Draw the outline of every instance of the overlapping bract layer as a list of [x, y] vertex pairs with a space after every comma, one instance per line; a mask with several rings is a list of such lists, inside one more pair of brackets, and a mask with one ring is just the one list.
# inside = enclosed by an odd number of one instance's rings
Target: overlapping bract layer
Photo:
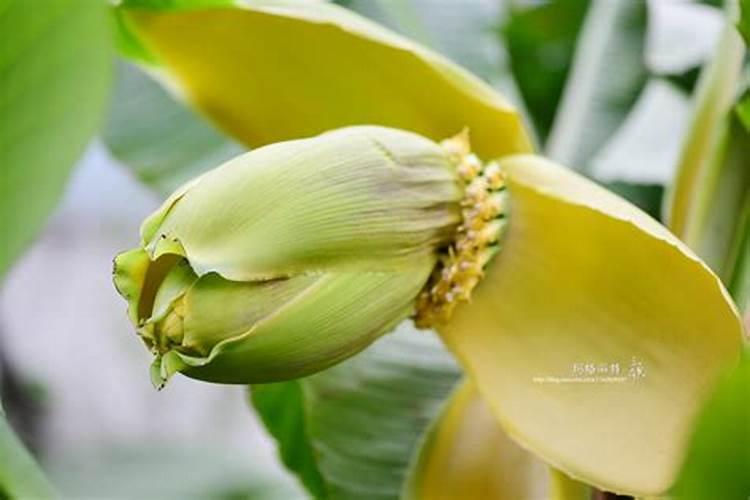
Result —
[[282, 380], [315, 372], [354, 354], [410, 314], [416, 297], [436, 262], [437, 249], [450, 240], [460, 218], [459, 202], [463, 193], [452, 163], [439, 145], [412, 133], [379, 127], [349, 127], [313, 138], [270, 145], [239, 157], [183, 186], [142, 224], [142, 247], [120, 255], [115, 261], [115, 279], [119, 292], [129, 301], [129, 314], [143, 339], [157, 356], [156, 381], [164, 381], [175, 371], [215, 382], [242, 383]]

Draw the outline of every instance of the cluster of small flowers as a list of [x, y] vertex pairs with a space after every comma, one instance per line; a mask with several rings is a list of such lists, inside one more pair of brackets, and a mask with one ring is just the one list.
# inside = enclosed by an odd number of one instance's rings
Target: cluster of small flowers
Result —
[[465, 194], [461, 203], [462, 211], [462, 223], [458, 228], [454, 242], [444, 252], [425, 288], [417, 298], [415, 323], [418, 328], [429, 328], [438, 323], [444, 323], [449, 319], [458, 302], [470, 300], [472, 291], [482, 278], [484, 267], [498, 250], [498, 243], [506, 223], [507, 199], [504, 174], [497, 162], [489, 162], [486, 166], [470, 151], [468, 133], [464, 131], [457, 136], [443, 141], [441, 145], [458, 166], [457, 171], [465, 186]]

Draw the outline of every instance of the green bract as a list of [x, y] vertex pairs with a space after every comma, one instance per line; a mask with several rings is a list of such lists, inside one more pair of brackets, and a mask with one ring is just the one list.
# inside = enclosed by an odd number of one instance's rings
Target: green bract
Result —
[[349, 127], [313, 138], [270, 145], [236, 158], [179, 188], [143, 225], [141, 247], [121, 254], [115, 260], [115, 285], [129, 304], [129, 314], [145, 344], [155, 353], [154, 382], [162, 385], [176, 370], [198, 379], [228, 383], [254, 383], [290, 379], [321, 370], [361, 350], [412, 312], [414, 301], [436, 263], [438, 249], [448, 243], [460, 219], [459, 203], [463, 190], [448, 155], [438, 144], [412, 133], [379, 127]]

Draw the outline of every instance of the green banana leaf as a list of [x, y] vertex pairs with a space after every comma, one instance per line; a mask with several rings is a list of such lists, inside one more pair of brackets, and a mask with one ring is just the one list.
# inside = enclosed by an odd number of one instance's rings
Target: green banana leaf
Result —
[[700, 416], [680, 477], [673, 491], [674, 497], [683, 500], [723, 499], [730, 500], [741, 500], [750, 497], [750, 406], [747, 401], [750, 390], [750, 351], [746, 349], [740, 365], [730, 372], [719, 385]]
[[590, 0], [567, 0], [563, 2], [543, 2], [523, 4], [511, 3], [504, 21], [496, 32], [507, 47], [510, 69], [540, 141], [542, 145], [548, 137], [565, 84], [576, 46], [576, 41]]
[[8, 424], [0, 407], [0, 499], [32, 498], [40, 500], [54, 498], [53, 489], [33, 458], [25, 448]]
[[545, 149], [550, 158], [584, 172], [590, 171], [589, 161], [620, 125], [625, 116], [634, 103], [647, 78], [643, 54], [646, 25], [646, 0], [593, 0], [578, 38], [574, 59]]
[[245, 149], [214, 128], [208, 121], [177, 101], [153, 79], [134, 66], [122, 64], [118, 69], [107, 122], [103, 132], [103, 139], [114, 157], [132, 170], [141, 182], [163, 194], [168, 194], [189, 179], [240, 154]]
[[623, 197], [653, 217], [655, 219], [659, 221], [664, 190], [663, 186], [659, 184], [647, 184], [631, 183], [619, 181], [615, 181], [606, 184], [606, 187], [611, 191]]
[[737, 114], [743, 125], [750, 133], [750, 93], [738, 103], [736, 110]]
[[280, 459], [287, 468], [294, 473], [314, 498], [324, 498], [328, 495], [326, 485], [318, 467], [316, 456], [309, 436], [305, 395], [302, 380], [295, 380], [287, 382], [254, 386], [250, 392], [251, 401], [267, 430], [277, 440]]
[[98, 0], [48, 0], [31, 6], [25, 0], [2, 0], [0, 4], [0, 30], [3, 39], [0, 54], [0, 162], [2, 166], [2, 181], [0, 185], [0, 232], [3, 242], [0, 246], [0, 279], [42, 227], [47, 217], [58, 201], [72, 167], [98, 126], [109, 86], [111, 61], [110, 24], [104, 3]]
[[745, 39], [748, 44], [750, 44], [750, 0], [740, 0], [740, 19], [738, 25], [739, 30]]
[[750, 287], [750, 199], [746, 199], [745, 204], [737, 221], [735, 236], [729, 262], [731, 263], [731, 277], [728, 283], [729, 290], [737, 304], [741, 312], [745, 313], [745, 318], [746, 328], [750, 328]]
[[316, 498], [337, 499], [365, 499], [382, 500], [399, 498], [410, 462], [422, 435], [459, 378], [459, 369], [433, 333], [416, 331], [409, 325], [402, 325], [397, 331], [381, 339], [363, 353], [325, 372], [297, 381], [251, 387], [251, 399], [271, 434], [276, 438], [283, 461], [302, 481]]

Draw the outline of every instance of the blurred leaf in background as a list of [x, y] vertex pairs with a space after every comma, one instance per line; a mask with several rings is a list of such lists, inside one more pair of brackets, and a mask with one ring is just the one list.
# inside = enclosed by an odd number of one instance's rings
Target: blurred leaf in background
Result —
[[624, 119], [621, 125], [590, 160], [591, 175], [598, 180], [606, 182], [620, 181], [635, 184], [666, 184], [671, 180], [681, 144], [681, 138], [684, 134], [689, 117], [689, 107], [688, 98], [682, 91], [665, 79], [653, 78], [648, 81], [631, 110]]
[[506, 19], [497, 34], [507, 45], [512, 73], [540, 140], [543, 144], [550, 131], [570, 68], [579, 34], [590, 0], [568, 0], [564, 1], [542, 2], [519, 1], [511, 2]]
[[[746, 214], [750, 208], [750, 133], [732, 116], [722, 127], [724, 131], [717, 146], [716, 156], [712, 161], [705, 187], [698, 196], [705, 198], [698, 203], [706, 203], [705, 213], [696, 212], [696, 216], [704, 219], [697, 222], [698, 228], [694, 234], [688, 236], [688, 242], [709, 265], [716, 270], [733, 293], [736, 288], [732, 283], [737, 283], [748, 249], [742, 242], [747, 238], [747, 227]], [[733, 294], [740, 307], [744, 307], [744, 303], [738, 295]]]
[[99, 125], [111, 78], [111, 59], [110, 24], [105, 4], [98, 0], [48, 0], [32, 7], [24, 0], [3, 0], [0, 4], [0, 32], [4, 34], [0, 50], [0, 162], [3, 176], [0, 185], [0, 279], [12, 262], [32, 240], [59, 199], [72, 166]]
[[398, 499], [417, 443], [458, 379], [460, 370], [433, 333], [415, 331], [413, 326], [404, 324], [395, 332], [382, 338], [361, 354], [324, 372], [301, 380], [277, 384], [253, 386], [250, 398], [267, 427], [278, 443], [281, 455], [287, 466], [297, 474], [316, 498], [342, 499], [363, 498], [375, 500]]
[[621, 125], [591, 160], [591, 175], [609, 189], [619, 194], [638, 206], [657, 220], [661, 218], [662, 200], [665, 186], [673, 176], [674, 166], [680, 150], [681, 138], [686, 127], [689, 113], [688, 97], [668, 81], [660, 78], [652, 78], [646, 85], [635, 104]]
[[621, 124], [646, 82], [647, 74], [643, 57], [647, 18], [647, 6], [645, 0], [592, 0], [578, 38], [572, 65], [545, 149], [550, 158], [584, 172], [590, 172], [590, 160]]
[[168, 194], [185, 181], [243, 152], [244, 148], [217, 130], [206, 120], [184, 105], [178, 102], [159, 84], [139, 69], [126, 63], [118, 65], [117, 78], [111, 100], [109, 117], [103, 132], [103, 138], [114, 157], [129, 167], [143, 183], [163, 194]]
[[165, 500], [193, 499], [198, 500], [300, 500], [306, 498], [304, 491], [291, 477], [287, 478], [274, 473], [268, 465], [263, 463], [248, 463], [229, 453], [223, 453], [215, 448], [204, 448], [171, 442], [163, 442], [114, 447], [98, 451], [72, 451], [67, 461], [56, 463], [50, 472], [63, 498], [104, 498], [111, 500], [143, 498]]
[[670, 1], [650, 0], [648, 4], [649, 20], [647, 28], [644, 58], [649, 71], [655, 75], [680, 75], [699, 67], [713, 52], [724, 21], [722, 11], [714, 6], [691, 1]]
[[[70, 171], [99, 125], [110, 83], [112, 56], [110, 22], [105, 4], [97, 0], [51, 0], [32, 6], [22, 0], [2, 0], [0, 4], [0, 31], [3, 35], [0, 53], [0, 166], [3, 175], [0, 184], [0, 280], [12, 263], [31, 242], [60, 198]], [[51, 488], [33, 460], [8, 425], [0, 410], [0, 497], [22, 497], [45, 498], [52, 496]]]
[[[548, 155], [600, 180], [647, 184], [670, 182], [684, 128], [683, 120], [689, 108], [683, 92], [692, 90], [689, 77], [713, 52], [723, 21], [722, 12], [714, 7], [691, 2], [668, 2], [637, 0], [592, 0], [576, 44], [572, 65], [546, 149]], [[670, 85], [670, 81], [679, 82], [687, 88]], [[638, 155], [628, 161], [626, 156]]]
[[[687, 100], [683, 93], [660, 81], [647, 84], [644, 56], [647, 32], [656, 24], [647, 12], [645, 0], [609, 2], [576, 0], [571, 2], [513, 2], [502, 33], [509, 48], [514, 75], [543, 144], [552, 129], [554, 133], [546, 147], [553, 154], [566, 155], [571, 166], [581, 169], [659, 219], [663, 185], [671, 176], [679, 145], [680, 130], [685, 126], [681, 120], [687, 112]], [[672, 28], [661, 39], [670, 40]]]
[[660, 218], [661, 186], [671, 183], [687, 127], [690, 106], [688, 96], [700, 65], [710, 56], [717, 42], [723, 19], [721, 11], [715, 7], [692, 2], [673, 2], [645, 1], [609, 2], [597, 0], [591, 4], [577, 44], [572, 68], [556, 118], [553, 132], [547, 147], [547, 153], [554, 157], [559, 157], [640, 206], [656, 218]]
[[740, 0], [740, 19], [738, 25], [739, 30], [745, 39], [746, 43], [750, 45], [750, 0]]
[[736, 109], [738, 116], [746, 130], [750, 131], [750, 93], [746, 93], [742, 99], [738, 104]]
[[750, 494], [750, 406], [747, 399], [750, 394], [750, 351], [746, 348], [740, 365], [730, 372], [718, 386], [714, 394], [703, 409], [677, 484], [673, 491], [675, 497], [684, 500], [722, 499], [731, 500], [746, 500]]
[[745, 205], [750, 203], [750, 135], [740, 123], [735, 112], [738, 96], [742, 89], [742, 69], [746, 51], [742, 40], [731, 21], [727, 19], [712, 58], [703, 69], [695, 92], [693, 107], [678, 158], [676, 175], [670, 187], [667, 211], [669, 228], [699, 254], [726, 283], [730, 283], [733, 266], [731, 257], [733, 242], [737, 241], [737, 225]]
[[6, 331], [0, 327], [0, 404], [5, 406], [5, 417], [23, 443], [34, 453], [42, 452], [45, 444], [42, 426], [49, 409], [49, 395], [46, 387], [42, 382], [19, 374], [14, 363], [12, 364], [6, 351], [10, 343], [5, 339]]
[[314, 498], [325, 498], [327, 489], [325, 482], [318, 468], [316, 453], [313, 449], [308, 429], [306, 403], [303, 385], [305, 381], [296, 380], [288, 382], [262, 385], [258, 385], [251, 389], [251, 401], [270, 434], [277, 440], [278, 450], [282, 463], [298, 477], [300, 481]]
[[349, 0], [344, 6], [436, 50], [492, 84], [507, 75], [503, 40], [497, 36], [496, 27], [502, 15], [503, 0], [464, 0], [460, 2], [452, 2], [429, 0]]
[[662, 200], [664, 192], [664, 187], [660, 184], [651, 184], [631, 183], [619, 181], [614, 181], [606, 184], [606, 187], [610, 190], [626, 199], [654, 218], [658, 220], [660, 216]]
[[[695, 92], [693, 107], [680, 155], [675, 180], [671, 187], [668, 209], [670, 228], [698, 253], [720, 275], [745, 317], [746, 328], [750, 327], [750, 165], [750, 134], [743, 119], [743, 96], [747, 96], [748, 73], [747, 50], [735, 29], [733, 17], [736, 3], [729, 1], [719, 40], [701, 73]], [[750, 392], [750, 352], [746, 344], [739, 364], [729, 371], [701, 412], [678, 481], [672, 492], [676, 498], [688, 500], [708, 498], [747, 499], [750, 495], [750, 409], [747, 403]], [[741, 6], [746, 16], [747, 1], [741, 0]], [[740, 22], [740, 31], [747, 27]]]
[[45, 499], [54, 497], [53, 489], [46, 479], [33, 458], [24, 447], [8, 425], [1, 407], [0, 408], [0, 498], [24, 498]]
[[733, 251], [732, 261], [733, 265], [731, 275], [731, 280], [728, 284], [729, 289], [739, 308], [744, 314], [744, 319], [747, 330], [750, 330], [750, 202], [746, 202], [742, 213], [737, 225], [735, 244]]
[[[731, 259], [732, 264], [731, 279], [729, 286], [732, 295], [745, 315], [746, 328], [750, 331], [750, 193], [745, 194], [744, 204], [738, 217], [734, 238]], [[746, 50], [746, 57], [740, 84], [740, 95], [735, 110], [737, 120], [744, 130], [744, 140], [746, 145], [750, 143], [750, 62], [747, 58], [747, 51], [750, 46], [750, 0], [740, 0], [740, 19], [738, 24], [739, 30], [745, 42]], [[746, 190], [750, 192], [750, 165], [746, 164]], [[749, 157], [750, 153], [746, 153]]]

